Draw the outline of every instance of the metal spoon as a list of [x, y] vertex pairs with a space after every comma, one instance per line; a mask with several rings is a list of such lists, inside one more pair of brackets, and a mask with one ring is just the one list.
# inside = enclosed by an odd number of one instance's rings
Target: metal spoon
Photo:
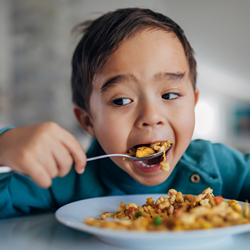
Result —
[[[142, 157], [134, 157], [124, 154], [110, 154], [104, 155], [88, 158], [87, 157], [87, 162], [90, 161], [101, 159], [109, 157], [123, 157], [132, 160], [136, 161], [140, 161], [152, 159], [156, 157], [161, 156], [163, 153], [163, 151], [159, 152], [157, 152], [157, 153]], [[0, 173], [3, 173], [14, 172], [10, 167], [6, 166], [0, 166]], [[171, 146], [166, 149], [165, 148], [165, 152], [171, 147]]]

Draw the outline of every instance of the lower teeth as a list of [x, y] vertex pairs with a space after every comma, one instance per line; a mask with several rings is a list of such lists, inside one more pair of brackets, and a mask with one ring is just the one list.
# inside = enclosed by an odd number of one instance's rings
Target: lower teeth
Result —
[[143, 162], [144, 161], [139, 161], [139, 164], [143, 166], [143, 167], [152, 168], [150, 167], [154, 167], [158, 164], [148, 165]]

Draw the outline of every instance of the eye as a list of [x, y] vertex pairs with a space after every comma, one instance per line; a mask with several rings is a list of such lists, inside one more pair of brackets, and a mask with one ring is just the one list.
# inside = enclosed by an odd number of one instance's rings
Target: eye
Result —
[[179, 94], [175, 93], [165, 93], [167, 94], [163, 94], [162, 97], [162, 98], [167, 100], [174, 99], [175, 99], [179, 96], [181, 96]]
[[122, 106], [128, 104], [132, 102], [133, 101], [127, 98], [118, 98], [120, 99], [113, 100], [113, 104], [115, 104], [117, 106]]

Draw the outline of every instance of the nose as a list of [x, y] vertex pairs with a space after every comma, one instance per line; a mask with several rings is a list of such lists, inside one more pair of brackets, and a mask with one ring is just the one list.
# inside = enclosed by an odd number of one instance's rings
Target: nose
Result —
[[141, 128], [159, 127], [163, 125], [164, 125], [164, 117], [163, 117], [161, 109], [155, 105], [156, 104], [149, 101], [147, 102], [142, 104], [139, 112], [138, 117], [136, 121], [136, 127]]

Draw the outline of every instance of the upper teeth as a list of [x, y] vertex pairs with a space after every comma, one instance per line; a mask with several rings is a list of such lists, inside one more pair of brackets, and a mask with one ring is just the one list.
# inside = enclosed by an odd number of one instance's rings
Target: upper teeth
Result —
[[153, 167], [157, 165], [158, 164], [148, 165], [146, 164], [142, 161], [137, 162], [144, 167]]

